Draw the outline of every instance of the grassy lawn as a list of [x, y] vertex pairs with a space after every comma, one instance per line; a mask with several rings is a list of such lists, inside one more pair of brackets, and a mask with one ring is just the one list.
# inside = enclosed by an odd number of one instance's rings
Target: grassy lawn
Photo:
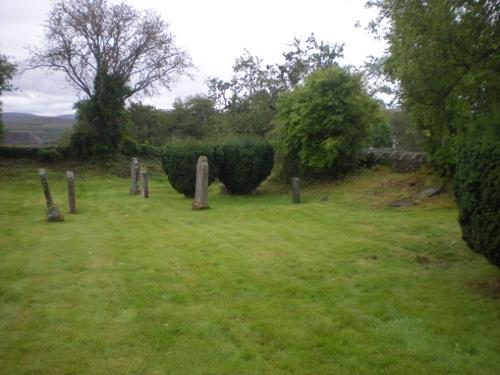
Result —
[[469, 250], [461, 240], [456, 208], [448, 195], [429, 199], [409, 208], [388, 208], [387, 202], [413, 192], [407, 183], [412, 175], [397, 175], [384, 170], [361, 173], [335, 185], [312, 186], [303, 190], [304, 205], [291, 205], [290, 194], [268, 184], [256, 196], [236, 197], [219, 196], [214, 184], [209, 195], [210, 210], [191, 212], [191, 201], [176, 193], [160, 173], [150, 181], [150, 200], [128, 195], [128, 179], [75, 170], [78, 215], [68, 215], [63, 170], [47, 168], [54, 199], [65, 214], [65, 223], [45, 223], [43, 196], [35, 165], [19, 164], [13, 169], [5, 161], [0, 167], [0, 374], [439, 374], [498, 374], [500, 369], [500, 295], [498, 285], [500, 271]]

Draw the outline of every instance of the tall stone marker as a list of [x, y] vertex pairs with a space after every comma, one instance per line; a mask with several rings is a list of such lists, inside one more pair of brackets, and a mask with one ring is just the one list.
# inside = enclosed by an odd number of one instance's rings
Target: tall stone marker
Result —
[[75, 194], [74, 177], [74, 173], [71, 171], [67, 171], [66, 174], [68, 190], [68, 201], [69, 213], [76, 213], [76, 201]]
[[292, 201], [294, 204], [298, 204], [301, 203], [300, 192], [300, 179], [296, 177], [293, 177], [292, 180]]
[[137, 158], [133, 158], [131, 159], [130, 168], [130, 195], [136, 195], [140, 193], [139, 178], [139, 163]]
[[46, 202], [46, 211], [47, 221], [51, 222], [55, 222], [64, 221], [64, 216], [60, 213], [58, 209], [55, 205], [52, 198], [49, 187], [47, 175], [44, 169], [39, 169], [38, 173], [40, 178]]
[[149, 198], [148, 181], [148, 177], [147, 170], [146, 166], [142, 166], [140, 170], [141, 190], [141, 196], [144, 198]]
[[208, 188], [209, 168], [208, 161], [206, 156], [200, 156], [197, 163], [196, 170], [196, 179], [195, 194], [195, 198], [192, 204], [192, 210], [209, 209], [208, 202]]

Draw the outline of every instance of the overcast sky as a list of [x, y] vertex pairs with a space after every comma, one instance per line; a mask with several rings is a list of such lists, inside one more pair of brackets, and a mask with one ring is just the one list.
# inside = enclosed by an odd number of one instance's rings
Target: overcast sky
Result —
[[[375, 15], [373, 10], [365, 9], [365, 0], [193, 0], [129, 0], [125, 2], [139, 9], [154, 9], [169, 23], [177, 44], [189, 52], [197, 69], [194, 73], [194, 79], [183, 79], [169, 91], [164, 90], [153, 97], [139, 98], [145, 103], [154, 105], [159, 108], [169, 108], [175, 98], [207, 92], [205, 81], [210, 77], [231, 78], [234, 60], [243, 54], [246, 48], [251, 54], [262, 58], [267, 65], [282, 62], [281, 53], [287, 50], [294, 37], [304, 38], [314, 31], [317, 41], [345, 43], [343, 64], [361, 66], [369, 55], [381, 56], [384, 48], [383, 42], [375, 40], [365, 28]], [[16, 77], [14, 84], [18, 87], [15, 92], [3, 93], [4, 112], [23, 112], [44, 115], [55, 115], [73, 112], [73, 103], [78, 99], [77, 92], [67, 84], [63, 76], [41, 70], [27, 72]], [[44, 32], [42, 25], [54, 1], [50, 0], [0, 0], [0, 53], [19, 63], [28, 57], [26, 46], [41, 44]], [[361, 27], [354, 27], [359, 20]]]

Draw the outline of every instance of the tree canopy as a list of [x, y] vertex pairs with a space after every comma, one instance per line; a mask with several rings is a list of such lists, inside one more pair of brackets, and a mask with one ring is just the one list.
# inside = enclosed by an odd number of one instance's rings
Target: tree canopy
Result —
[[393, 82], [400, 86], [399, 98], [408, 110], [410, 115], [426, 136], [427, 144], [435, 162], [443, 162], [440, 168], [441, 173], [446, 174], [452, 172], [457, 135], [469, 132], [475, 128], [500, 127], [500, 2], [492, 0], [372, 0], [367, 5], [378, 7], [380, 13], [378, 19], [373, 22], [372, 29], [388, 41], [388, 53], [379, 61], [382, 72]]
[[317, 176], [334, 177], [347, 171], [355, 166], [360, 149], [367, 141], [370, 126], [377, 116], [379, 108], [378, 103], [368, 95], [362, 85], [361, 76], [339, 67], [330, 67], [317, 70], [307, 77], [303, 85], [298, 86], [287, 95], [282, 96], [278, 103], [278, 119], [284, 174], [299, 174], [309, 176]]
[[[79, 134], [72, 138], [78, 144], [79, 154], [111, 154], [120, 149], [129, 118], [124, 108], [125, 100], [138, 93], [151, 94], [160, 86], [167, 88], [191, 67], [191, 61], [188, 53], [177, 47], [168, 25], [153, 11], [139, 12], [125, 3], [110, 3], [106, 0], [59, 0], [54, 5], [45, 24], [45, 45], [31, 50], [30, 67], [35, 68], [43, 67], [63, 72], [70, 83], [85, 95], [85, 99], [76, 104], [78, 121], [77, 130]], [[92, 152], [82, 150], [82, 145], [92, 145]]]
[[[15, 64], [9, 62], [6, 56], [0, 54], [0, 97], [4, 91], [8, 91], [12, 89], [11, 81], [15, 73], [16, 69]], [[2, 108], [2, 103], [0, 100], [0, 140], [2, 139], [3, 133], [3, 124], [1, 120]]]
[[71, 83], [89, 97], [93, 96], [100, 85], [109, 76], [119, 76], [130, 88], [122, 94], [124, 100], [139, 92], [152, 93], [158, 85], [168, 87], [191, 66], [191, 60], [187, 52], [176, 46], [168, 25], [153, 11], [140, 12], [125, 3], [110, 4], [107, 0], [59, 0], [54, 5], [45, 24], [45, 45], [31, 49], [30, 67], [35, 68], [43, 67], [63, 72]]

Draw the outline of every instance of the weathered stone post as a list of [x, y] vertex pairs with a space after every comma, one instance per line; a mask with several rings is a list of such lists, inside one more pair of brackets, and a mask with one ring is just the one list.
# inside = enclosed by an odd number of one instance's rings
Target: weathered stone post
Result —
[[300, 179], [296, 177], [293, 177], [292, 180], [292, 201], [294, 204], [298, 204], [301, 202], [300, 195]]
[[133, 158], [131, 159], [130, 168], [130, 195], [135, 195], [140, 193], [139, 178], [139, 163], [137, 158]]
[[76, 201], [75, 196], [74, 177], [74, 173], [71, 171], [67, 171], [66, 174], [68, 190], [68, 201], [69, 213], [76, 213]]
[[58, 209], [55, 205], [52, 198], [49, 187], [48, 182], [47, 175], [44, 169], [39, 169], [38, 173], [41, 181], [42, 187], [44, 194], [47, 208], [46, 209], [47, 221], [51, 222], [64, 221], [64, 216], [60, 213]]
[[141, 196], [144, 198], [149, 198], [148, 181], [147, 169], [146, 166], [143, 165], [140, 170], [141, 188]]
[[196, 179], [195, 194], [195, 198], [192, 204], [192, 210], [208, 209], [208, 188], [209, 168], [208, 161], [206, 156], [200, 156], [197, 163], [196, 170]]

